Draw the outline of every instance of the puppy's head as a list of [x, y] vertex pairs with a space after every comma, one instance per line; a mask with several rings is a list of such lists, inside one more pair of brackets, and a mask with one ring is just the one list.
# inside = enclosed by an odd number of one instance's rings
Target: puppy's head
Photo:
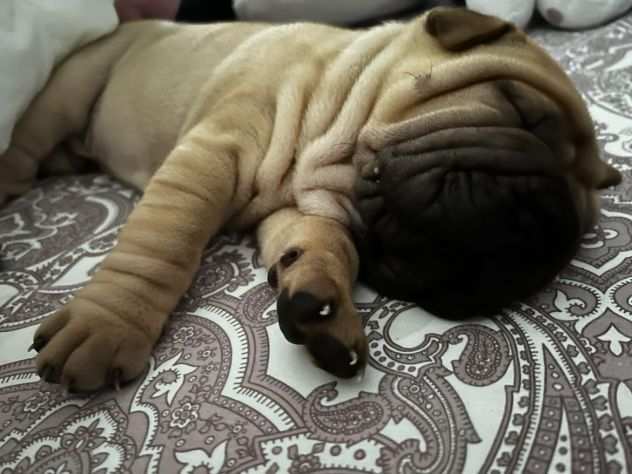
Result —
[[556, 63], [513, 26], [498, 19], [458, 9], [435, 9], [410, 27], [410, 38], [399, 46], [403, 55], [386, 80], [370, 121], [361, 134], [354, 162], [358, 171], [355, 189], [356, 205], [360, 218], [353, 226], [362, 266], [361, 276], [384, 294], [417, 302], [438, 315], [458, 317], [492, 313], [518, 299], [527, 297], [551, 281], [576, 252], [581, 234], [594, 223], [598, 208], [597, 190], [620, 182], [620, 174], [600, 160], [590, 116], [575, 88]]

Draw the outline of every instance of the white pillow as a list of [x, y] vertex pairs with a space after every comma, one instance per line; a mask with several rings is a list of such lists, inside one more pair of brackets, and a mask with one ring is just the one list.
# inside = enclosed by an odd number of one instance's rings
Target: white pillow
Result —
[[9, 144], [14, 125], [34, 97], [45, 84], [54, 66], [58, 63], [71, 51], [115, 29], [118, 24], [118, 18], [113, 5], [114, 0], [0, 0], [0, 153], [4, 152]]
[[287, 22], [300, 20], [336, 24], [350, 24], [383, 17], [402, 11], [417, 4], [424, 3], [417, 0], [234, 0], [234, 7], [237, 17], [242, 20], [249, 21]]
[[591, 28], [611, 21], [628, 10], [632, 7], [632, 0], [537, 0], [537, 7], [542, 16], [552, 24], [558, 27], [572, 29]]
[[506, 21], [511, 22], [524, 29], [528, 24], [535, 10], [535, 0], [466, 0], [467, 7], [472, 10], [487, 15], [494, 15], [499, 17]]

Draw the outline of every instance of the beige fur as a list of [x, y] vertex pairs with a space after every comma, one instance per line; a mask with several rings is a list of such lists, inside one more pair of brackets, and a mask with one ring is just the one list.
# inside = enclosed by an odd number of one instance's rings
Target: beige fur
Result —
[[[142, 370], [169, 315], [190, 284], [206, 242], [222, 228], [244, 230], [259, 225], [259, 238], [266, 267], [274, 267], [288, 247], [301, 247], [303, 255], [296, 265], [279, 270], [279, 290], [288, 289], [291, 295], [308, 288], [337, 302], [338, 318], [310, 327], [309, 331], [333, 333], [366, 364], [366, 341], [350, 297], [359, 262], [346, 228], [356, 215], [351, 194], [357, 171], [370, 167], [376, 150], [447, 126], [506, 123], [515, 119], [499, 106], [488, 82], [501, 77], [526, 82], [553, 99], [565, 114], [569, 133], [559, 135], [564, 154], [559, 163], [576, 186], [586, 214], [593, 214], [592, 191], [617, 177], [599, 160], [590, 117], [571, 83], [552, 60], [520, 32], [511, 30], [463, 53], [447, 49], [463, 40], [452, 38], [449, 19], [462, 14], [451, 10], [434, 10], [438, 32], [426, 27], [429, 16], [358, 31], [308, 24], [272, 26], [260, 24], [179, 25], [163, 22], [141, 22], [124, 25], [114, 34], [77, 52], [56, 70], [46, 89], [37, 97], [17, 127], [10, 150], [1, 158], [0, 193], [15, 194], [27, 190], [40, 161], [54, 153], [61, 142], [70, 142], [75, 153], [98, 162], [113, 175], [145, 192], [121, 234], [118, 244], [89, 284], [64, 308], [41, 325], [35, 339], [38, 369], [44, 378], [82, 391], [135, 378]], [[476, 16], [466, 40], [498, 27]], [[477, 83], [484, 84], [450, 104], [449, 95]]]

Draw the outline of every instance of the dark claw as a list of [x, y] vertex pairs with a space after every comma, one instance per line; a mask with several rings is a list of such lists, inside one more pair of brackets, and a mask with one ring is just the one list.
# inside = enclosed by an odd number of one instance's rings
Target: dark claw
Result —
[[271, 288], [276, 289], [278, 288], [278, 271], [275, 264], [268, 270], [267, 281]]
[[39, 372], [38, 370], [38, 374], [42, 380], [48, 383], [55, 383], [57, 380], [56, 370], [52, 367], [48, 365], [45, 365]]
[[47, 343], [47, 339], [42, 336], [39, 336], [35, 337], [32, 344], [29, 348], [29, 351], [34, 350], [38, 352], [40, 352], [44, 347]]
[[323, 300], [306, 291], [300, 291], [296, 293], [290, 298], [287, 288], [279, 296], [277, 300], [277, 311], [280, 329], [288, 341], [295, 344], [300, 344], [304, 343], [304, 336], [298, 326], [298, 323], [304, 324], [317, 323], [334, 318], [336, 314], [335, 304], [331, 301]]
[[121, 387], [122, 371], [119, 369], [114, 369], [111, 373], [109, 378], [110, 378], [112, 386], [113, 386], [117, 393], [121, 391]]
[[316, 363], [324, 370], [341, 378], [351, 378], [358, 375], [364, 368], [364, 361], [360, 359], [360, 355], [354, 350], [350, 350], [342, 343], [334, 337], [326, 334], [320, 334], [308, 339], [307, 344], [307, 348], [314, 358]]
[[306, 291], [300, 291], [290, 297], [286, 288], [277, 299], [277, 310], [280, 320], [286, 320], [293, 323], [307, 323], [320, 321], [324, 317], [330, 316], [332, 312], [332, 304], [322, 300]]
[[74, 382], [70, 382], [68, 386], [64, 388], [63, 394], [64, 393], [65, 398], [85, 398], [89, 396], [90, 394], [89, 392], [85, 392], [75, 387]]
[[288, 342], [295, 344], [302, 344], [304, 341], [304, 335], [297, 325], [297, 322], [294, 317], [292, 307], [292, 299], [290, 299], [288, 290], [284, 289], [277, 299], [277, 310], [279, 326], [284, 336]]
[[70, 380], [65, 388], [64, 387], [65, 394], [71, 396], [77, 393], [77, 391], [75, 388], [74, 384], [74, 380]]

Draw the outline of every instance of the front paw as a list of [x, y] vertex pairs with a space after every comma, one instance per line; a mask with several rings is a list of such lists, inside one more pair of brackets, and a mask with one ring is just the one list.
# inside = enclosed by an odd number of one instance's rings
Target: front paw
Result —
[[43, 322], [36, 332], [32, 347], [39, 352], [36, 364], [38, 373], [43, 380], [50, 383], [59, 383], [72, 392], [88, 392], [97, 390], [108, 385], [116, 387], [139, 376], [145, 368], [155, 341], [140, 328], [93, 302], [77, 297], [60, 311]]
[[345, 275], [346, 270], [327, 258], [327, 252], [297, 248], [291, 248], [282, 255], [279, 261], [269, 272], [269, 283], [278, 289], [277, 310], [280, 329], [288, 341], [295, 344], [305, 344], [318, 367], [341, 378], [352, 378], [363, 371], [367, 360], [367, 344], [360, 318], [353, 304]]

